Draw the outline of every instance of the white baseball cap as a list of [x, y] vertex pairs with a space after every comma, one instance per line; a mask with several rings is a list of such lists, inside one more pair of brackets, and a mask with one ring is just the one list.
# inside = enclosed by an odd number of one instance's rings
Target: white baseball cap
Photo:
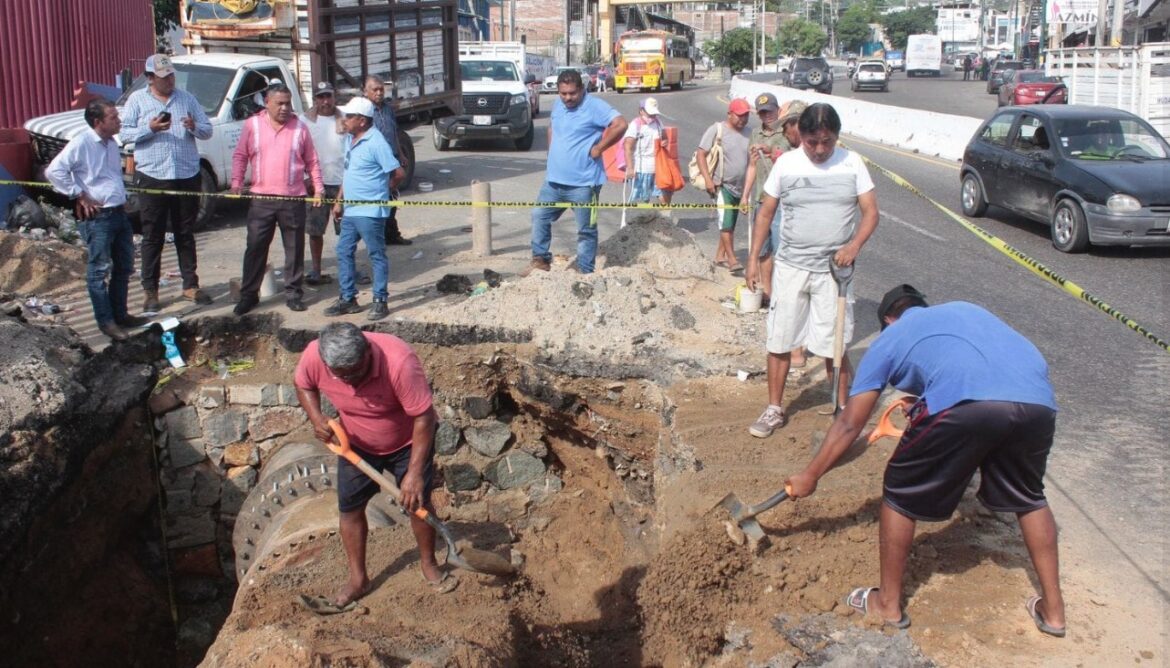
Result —
[[338, 109], [343, 115], [359, 115], [371, 118], [375, 116], [376, 111], [374, 105], [369, 99], [362, 97], [355, 97]]
[[655, 116], [659, 115], [660, 111], [658, 101], [653, 97], [648, 97], [641, 104], [641, 109], [645, 111], [648, 114]]
[[145, 62], [145, 72], [152, 74], [158, 77], [165, 77], [174, 73], [175, 69], [171, 61], [170, 57], [164, 54], [156, 54], [148, 57]]

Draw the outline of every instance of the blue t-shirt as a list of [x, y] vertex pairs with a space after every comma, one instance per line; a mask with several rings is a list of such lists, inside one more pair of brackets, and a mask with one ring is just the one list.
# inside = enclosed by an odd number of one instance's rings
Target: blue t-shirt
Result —
[[1048, 379], [1048, 367], [1039, 350], [1027, 339], [982, 307], [966, 302], [951, 302], [935, 306], [910, 308], [880, 335], [860, 362], [850, 395], [883, 389], [888, 382], [899, 390], [924, 398], [931, 413], [935, 414], [965, 400], [1007, 401], [1042, 405], [1056, 410], [1055, 396]]
[[[342, 184], [344, 200], [371, 200], [384, 201], [390, 199], [389, 175], [401, 166], [390, 146], [380, 132], [371, 127], [355, 144], [352, 135], [346, 135], [344, 142], [344, 170]], [[390, 214], [390, 207], [373, 205], [345, 205], [344, 215], [380, 218], [387, 218]]]
[[581, 103], [575, 109], [569, 110], [559, 98], [555, 101], [551, 115], [552, 141], [548, 151], [546, 178], [548, 182], [571, 186], [594, 186], [603, 184], [606, 179], [601, 158], [594, 159], [589, 156], [590, 149], [600, 141], [603, 131], [620, 113], [601, 99], [586, 93]]

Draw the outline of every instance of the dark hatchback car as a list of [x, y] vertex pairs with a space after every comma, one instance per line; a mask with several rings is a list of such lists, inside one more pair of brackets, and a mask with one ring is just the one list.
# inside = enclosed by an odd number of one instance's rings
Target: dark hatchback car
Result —
[[789, 71], [782, 72], [781, 81], [783, 85], [799, 89], [812, 89], [824, 94], [831, 94], [833, 85], [832, 69], [825, 59], [821, 57], [797, 57], [792, 60]]
[[966, 216], [981, 217], [990, 205], [1003, 207], [1025, 217], [1051, 225], [1052, 245], [1063, 252], [1083, 252], [1089, 245], [1170, 246], [1170, 145], [1143, 119], [1119, 109], [1082, 105], [1034, 105], [1003, 108], [985, 121], [966, 148], [961, 169], [961, 207]]
[[989, 72], [987, 83], [987, 94], [997, 94], [1004, 80], [1004, 72], [1008, 70], [1016, 70], [1027, 69], [1027, 64], [1023, 61], [1006, 60], [1001, 58], [996, 60], [993, 64]]

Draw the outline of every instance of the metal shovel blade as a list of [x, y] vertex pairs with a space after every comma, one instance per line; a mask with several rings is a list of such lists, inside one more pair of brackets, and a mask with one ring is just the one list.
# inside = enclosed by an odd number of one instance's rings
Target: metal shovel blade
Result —
[[762, 527], [755, 518], [751, 508], [742, 504], [734, 493], [728, 493], [717, 505], [725, 509], [741, 531], [753, 541], [759, 541], [766, 537]]

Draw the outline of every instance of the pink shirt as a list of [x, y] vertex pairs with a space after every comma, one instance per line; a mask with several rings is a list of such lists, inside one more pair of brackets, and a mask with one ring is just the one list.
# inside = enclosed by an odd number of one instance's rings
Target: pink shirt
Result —
[[260, 194], [301, 197], [306, 195], [304, 176], [307, 170], [317, 194], [325, 191], [317, 154], [308, 127], [294, 115], [284, 124], [276, 127], [268, 120], [268, 111], [261, 111], [245, 121], [232, 160], [232, 188], [242, 188], [246, 169], [251, 166], [251, 191]]
[[318, 342], [314, 341], [307, 346], [299, 361], [295, 375], [295, 385], [301, 389], [322, 392], [337, 409], [352, 445], [372, 454], [388, 454], [411, 445], [414, 417], [424, 414], [432, 408], [432, 394], [419, 358], [407, 343], [393, 335], [377, 333], [365, 333], [373, 357], [369, 373], [359, 386], [354, 387], [332, 375], [320, 357]]

